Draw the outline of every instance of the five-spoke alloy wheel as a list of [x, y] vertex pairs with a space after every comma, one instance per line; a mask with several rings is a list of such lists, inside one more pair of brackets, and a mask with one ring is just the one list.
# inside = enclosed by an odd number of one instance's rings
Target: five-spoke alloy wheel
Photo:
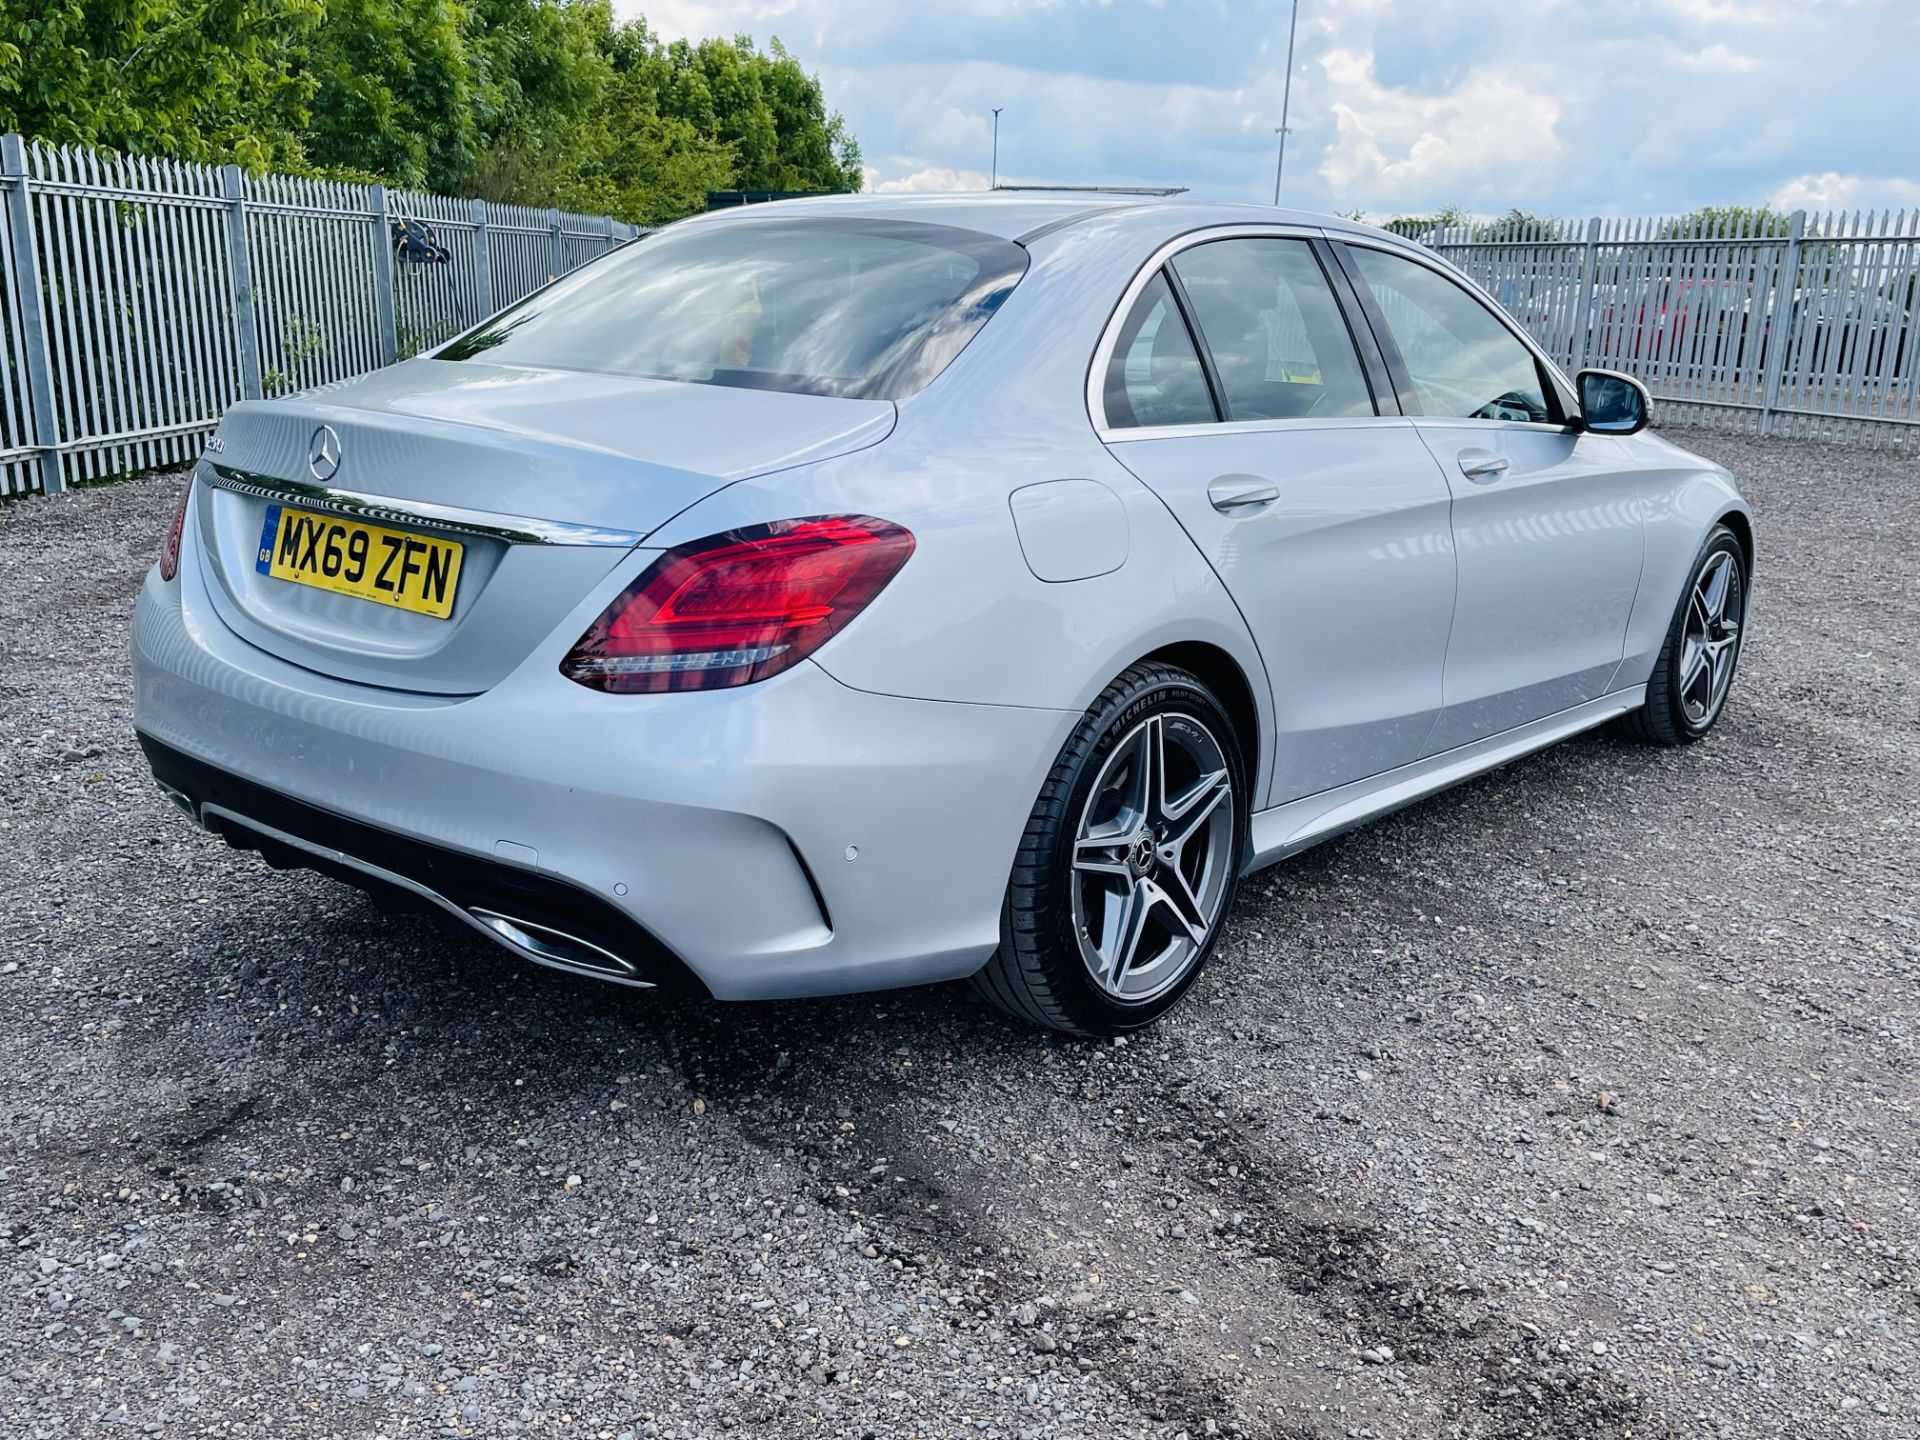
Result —
[[1074, 853], [1073, 915], [1081, 954], [1093, 981], [1109, 994], [1127, 1002], [1148, 999], [1180, 978], [1217, 923], [1234, 863], [1235, 812], [1230, 772], [1219, 740], [1196, 718], [1178, 712], [1152, 715], [1135, 726], [1110, 753], [1083, 807]]
[[1245, 763], [1234, 726], [1217, 697], [1195, 675], [1151, 661], [1129, 669], [1102, 694], [1064, 746], [1030, 818], [1009, 885], [1000, 949], [974, 982], [979, 993], [1015, 1015], [1072, 1033], [1108, 1036], [1146, 1025], [1174, 1004], [1204, 966], [1233, 898], [1243, 858], [1247, 819]]
[[1740, 654], [1749, 601], [1748, 558], [1734, 532], [1721, 525], [1708, 537], [1691, 572], [1692, 578], [1673, 615], [1663, 649], [1650, 677], [1644, 707], [1621, 719], [1620, 728], [1630, 737], [1658, 745], [1685, 745], [1705, 736], [1724, 711]]
[[1690, 724], [1703, 730], [1714, 720], [1724, 703], [1735, 669], [1744, 609], [1744, 583], [1738, 558], [1723, 548], [1709, 554], [1692, 586], [1682, 637], [1680, 665], [1679, 698]]

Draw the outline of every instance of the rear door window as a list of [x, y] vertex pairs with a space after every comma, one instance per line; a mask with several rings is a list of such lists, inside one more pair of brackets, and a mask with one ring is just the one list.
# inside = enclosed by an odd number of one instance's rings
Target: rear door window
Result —
[[1307, 240], [1253, 237], [1211, 241], [1183, 252], [1172, 262], [1214, 366], [1227, 420], [1248, 420], [1372, 416], [1376, 410], [1354, 343], [1330, 284]]
[[912, 394], [937, 376], [1003, 302], [1027, 269], [1027, 251], [1010, 241], [961, 228], [913, 222], [806, 217], [789, 220], [749, 218], [673, 226], [561, 279], [439, 350], [434, 357], [890, 401]]
[[1139, 294], [1118, 334], [1104, 383], [1104, 407], [1108, 425], [1116, 429], [1211, 423], [1219, 419], [1195, 343], [1163, 274], [1156, 273]]

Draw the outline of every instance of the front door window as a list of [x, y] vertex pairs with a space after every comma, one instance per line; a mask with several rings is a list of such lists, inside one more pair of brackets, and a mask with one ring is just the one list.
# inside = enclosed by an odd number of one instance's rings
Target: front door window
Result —
[[1366, 247], [1354, 246], [1348, 251], [1377, 304], [1408, 371], [1422, 414], [1441, 417], [1544, 422], [1553, 421], [1540, 368], [1532, 352], [1471, 293], [1426, 265]]

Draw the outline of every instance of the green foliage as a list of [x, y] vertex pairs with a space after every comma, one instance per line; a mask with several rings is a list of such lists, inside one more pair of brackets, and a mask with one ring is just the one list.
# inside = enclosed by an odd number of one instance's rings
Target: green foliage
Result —
[[582, 129], [597, 123], [614, 75], [603, 45], [613, 26], [605, 3], [532, 3], [528, 0], [473, 0], [472, 55], [474, 68], [470, 108], [476, 140], [473, 154], [459, 172], [434, 177], [431, 188], [533, 204], [564, 203]]
[[1397, 234], [1412, 237], [1422, 236], [1436, 229], [1457, 227], [1468, 222], [1471, 217], [1464, 207], [1456, 204], [1449, 204], [1430, 214], [1422, 216], [1403, 215], [1397, 216], [1386, 222], [1384, 228]]
[[762, 52], [748, 36], [663, 44], [640, 19], [616, 23], [609, 0], [26, 0], [0, 0], [0, 126], [43, 140], [206, 162], [236, 160], [248, 167], [381, 180], [393, 186], [603, 212], [643, 224], [668, 220], [701, 208], [707, 189], [840, 190], [862, 185], [860, 149], [841, 117], [828, 111], [820, 85], [776, 39]]
[[[567, 155], [559, 171], [574, 208], [601, 210], [641, 223], [658, 223], [701, 208], [708, 189], [844, 190], [861, 188], [861, 152], [838, 115], [827, 114], [820, 86], [776, 40], [768, 53], [757, 52], [749, 38], [661, 44], [640, 20], [601, 31], [598, 45], [611, 74], [593, 114], [568, 135]], [[519, 198], [493, 179], [482, 179], [479, 192], [503, 199]]]
[[1790, 232], [1791, 216], [1766, 206], [1704, 206], [1661, 225], [1656, 237], [1663, 240], [1702, 238], [1726, 234], [1747, 236], [1784, 237]]
[[303, 63], [316, 84], [311, 122], [304, 136], [309, 160], [324, 172], [365, 173], [402, 188], [443, 188], [446, 180], [463, 172], [475, 154], [477, 136], [472, 101], [474, 83], [466, 27], [469, 16], [457, 0], [324, 0], [327, 19]]
[[1562, 222], [1515, 208], [1492, 220], [1478, 220], [1461, 205], [1447, 205], [1428, 216], [1398, 216], [1386, 223], [1385, 229], [1413, 238], [1422, 238], [1439, 229], [1463, 232], [1466, 239], [1479, 242], [1495, 242], [1531, 239], [1561, 233]]
[[306, 363], [325, 349], [326, 338], [324, 326], [295, 313], [287, 318], [282, 330], [282, 355], [285, 361], [285, 369], [271, 365], [262, 375], [263, 392], [270, 397], [292, 389], [294, 380]]
[[1554, 219], [1533, 214], [1515, 207], [1495, 220], [1477, 223], [1472, 227], [1472, 238], [1478, 241], [1505, 241], [1531, 239], [1558, 235], [1562, 224]]
[[10, 0], [0, 6], [0, 127], [47, 141], [205, 162], [234, 160], [256, 169], [305, 165], [303, 135], [316, 83], [298, 61], [327, 17], [321, 0]]

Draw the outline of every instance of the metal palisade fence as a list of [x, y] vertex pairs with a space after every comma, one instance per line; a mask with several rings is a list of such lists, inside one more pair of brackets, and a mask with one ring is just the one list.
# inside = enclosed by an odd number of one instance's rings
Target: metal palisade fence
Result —
[[436, 343], [638, 233], [613, 219], [343, 183], [48, 147], [0, 136], [0, 496], [190, 461], [228, 405], [243, 398], [280, 394], [374, 369]]
[[1845, 439], [1871, 445], [1920, 445], [1920, 209], [1910, 213], [1734, 214], [1704, 225], [1694, 220], [1603, 219], [1485, 224], [1406, 232], [1465, 270], [1570, 371], [1591, 366], [1626, 371], [1647, 383], [1665, 415], [1693, 424], [1773, 435]]

